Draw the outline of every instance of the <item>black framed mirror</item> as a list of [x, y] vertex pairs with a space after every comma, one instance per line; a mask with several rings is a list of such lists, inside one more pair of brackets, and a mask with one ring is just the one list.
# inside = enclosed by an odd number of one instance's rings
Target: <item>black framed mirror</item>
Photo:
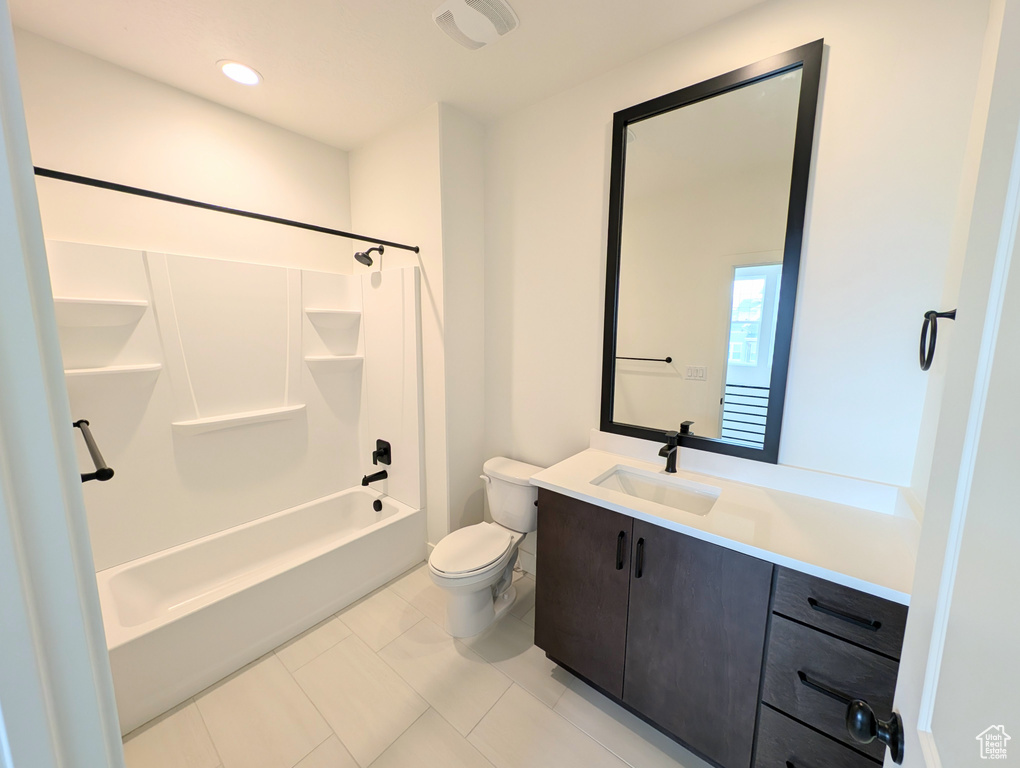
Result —
[[820, 40], [616, 113], [613, 122], [601, 416], [601, 431], [665, 442], [667, 431], [681, 432], [679, 445], [777, 464], [788, 369], [824, 41]]

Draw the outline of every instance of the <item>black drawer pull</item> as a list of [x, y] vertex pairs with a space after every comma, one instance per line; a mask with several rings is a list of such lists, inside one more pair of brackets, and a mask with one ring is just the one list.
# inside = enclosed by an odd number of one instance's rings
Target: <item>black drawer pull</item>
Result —
[[616, 570], [622, 570], [624, 565], [624, 548], [626, 536], [624, 531], [621, 531], [618, 536], [616, 559]]
[[636, 546], [635, 565], [634, 577], [639, 579], [642, 577], [644, 560], [644, 538], [639, 538]]
[[811, 678], [802, 671], [798, 670], [797, 674], [800, 681], [805, 686], [847, 705], [853, 701], [853, 697]]
[[815, 598], [808, 598], [809, 605], [814, 610], [824, 614], [847, 622], [871, 631], [877, 631], [882, 626], [881, 621], [875, 620], [871, 620], [837, 610], [819, 603]]

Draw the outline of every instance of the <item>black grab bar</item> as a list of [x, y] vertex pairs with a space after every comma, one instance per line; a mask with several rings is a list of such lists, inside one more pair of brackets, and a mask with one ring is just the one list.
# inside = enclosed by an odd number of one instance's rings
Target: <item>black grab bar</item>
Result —
[[73, 423], [73, 427], [80, 429], [84, 438], [88, 450], [95, 467], [95, 471], [90, 473], [81, 473], [81, 480], [83, 483], [91, 480], [106, 481], [110, 479], [114, 476], [114, 470], [107, 465], [95, 441], [89, 428], [89, 422], [83, 419]]

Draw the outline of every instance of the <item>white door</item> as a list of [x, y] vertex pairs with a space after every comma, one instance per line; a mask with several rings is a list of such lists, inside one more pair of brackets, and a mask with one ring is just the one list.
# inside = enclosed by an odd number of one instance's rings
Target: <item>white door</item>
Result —
[[0, 0], [0, 767], [11, 768], [124, 768], [118, 723], [76, 459], [37, 200], [6, 0]]
[[895, 703], [905, 723], [905, 766], [959, 768], [1020, 763], [1020, 525], [1020, 247], [1017, 235], [1020, 213], [1020, 0], [994, 1], [985, 63], [987, 75], [994, 71], [985, 132], [959, 300], [958, 318], [954, 328], [924, 522]]

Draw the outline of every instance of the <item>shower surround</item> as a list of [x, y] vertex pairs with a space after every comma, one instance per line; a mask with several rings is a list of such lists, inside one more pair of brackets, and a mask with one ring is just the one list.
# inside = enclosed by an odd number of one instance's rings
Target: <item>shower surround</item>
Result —
[[[116, 477], [108, 483], [86, 483], [84, 493], [122, 729], [126, 733], [380, 585], [425, 558], [419, 286], [416, 267], [355, 276], [50, 241], [48, 253], [72, 414], [87, 419]], [[372, 471], [371, 454], [377, 438], [391, 442], [393, 458], [388, 478], [371, 490], [359, 488], [361, 476]], [[83, 447], [78, 460], [84, 468], [89, 461]]]

